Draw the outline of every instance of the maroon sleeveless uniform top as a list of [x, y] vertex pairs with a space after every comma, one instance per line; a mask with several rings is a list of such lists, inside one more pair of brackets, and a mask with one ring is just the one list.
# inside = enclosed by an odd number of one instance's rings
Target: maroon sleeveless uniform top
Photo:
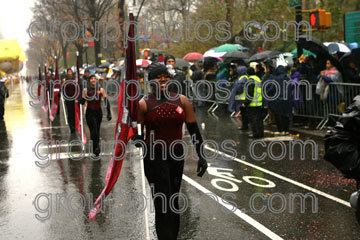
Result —
[[[77, 80], [73, 77], [73, 79], [68, 79], [67, 77], [64, 84], [66, 84], [65, 87], [65, 92], [67, 97], [72, 99], [74, 98], [76, 99], [80, 96], [77, 96], [82, 94], [79, 92], [75, 92], [77, 91], [76, 89], [80, 90]], [[76, 97], [75, 94], [78, 93], [78, 94]], [[71, 82], [73, 83], [70, 83]]]
[[[180, 97], [176, 100], [157, 100], [154, 94], [149, 95], [147, 100], [145, 100], [147, 107], [147, 111], [145, 117], [144, 124], [146, 128], [145, 143], [150, 147], [150, 133], [153, 132], [153, 136], [154, 141], [162, 139], [161, 140], [165, 141], [167, 148], [169, 148], [171, 143], [175, 140], [182, 140], [182, 127], [185, 120], [185, 111], [183, 107], [181, 102]], [[170, 92], [170, 97], [174, 97], [178, 94]], [[161, 144], [155, 144], [155, 148], [161, 148]], [[180, 143], [175, 144], [179, 145]]]
[[100, 88], [97, 92], [95, 88], [88, 87], [87, 90], [86, 99], [90, 99], [95, 98], [92, 100], [87, 100], [87, 108], [94, 110], [101, 108], [101, 103], [102, 93], [100, 92]]

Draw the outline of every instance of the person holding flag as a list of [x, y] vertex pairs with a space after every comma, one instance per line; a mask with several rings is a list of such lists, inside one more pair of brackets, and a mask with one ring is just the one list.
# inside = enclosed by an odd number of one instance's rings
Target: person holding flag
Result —
[[56, 56], [55, 57], [56, 64], [55, 75], [53, 74], [50, 76], [52, 77], [51, 82], [51, 89], [52, 95], [51, 100], [52, 98], [50, 113], [50, 117], [51, 121], [54, 121], [55, 117], [60, 115], [60, 106], [59, 101], [61, 97], [60, 92], [60, 90], [61, 86], [59, 77], [58, 60]]
[[50, 102], [49, 95], [49, 91], [51, 74], [48, 70], [45, 64], [44, 67], [44, 82], [42, 82], [42, 80], [41, 75], [42, 75], [40, 67], [39, 68], [39, 83], [40, 81], [43, 89], [42, 93], [40, 93], [40, 97], [41, 105], [42, 110], [46, 113], [48, 111], [49, 105], [49, 100]]
[[86, 112], [85, 116], [88, 127], [89, 127], [91, 139], [93, 144], [93, 152], [97, 157], [100, 153], [99, 141], [100, 133], [100, 127], [102, 120], [103, 115], [101, 105], [101, 100], [103, 97], [107, 110], [107, 120], [109, 121], [112, 119], [110, 107], [110, 104], [107, 98], [107, 95], [105, 91], [102, 87], [99, 87], [98, 81], [95, 75], [90, 75], [90, 86], [84, 89], [83, 92], [82, 99], [78, 101], [82, 104], [87, 104]]
[[63, 94], [65, 101], [65, 106], [66, 104], [68, 122], [71, 133], [75, 133], [75, 99], [79, 98], [78, 97], [78, 93], [79, 95], [81, 90], [80, 91], [79, 85], [75, 79], [75, 77], [71, 68], [67, 68], [67, 74], [62, 80]]
[[[160, 240], [166, 239], [167, 240], [177, 239], [180, 223], [180, 215], [174, 212], [170, 206], [172, 203], [174, 208], [179, 209], [178, 197], [175, 201], [170, 200], [179, 193], [181, 184], [184, 165], [184, 147], [182, 143], [182, 129], [184, 121], [192, 138], [199, 159], [197, 168], [198, 176], [202, 177], [206, 170], [208, 165], [202, 153], [202, 146], [203, 140], [198, 127], [193, 109], [189, 101], [186, 96], [169, 91], [167, 97], [167, 82], [172, 79], [166, 66], [159, 64], [155, 64], [149, 67], [149, 80], [155, 80], [157, 86], [152, 86], [152, 93], [146, 98], [141, 99], [139, 103], [139, 114], [138, 121], [144, 125], [146, 130], [144, 136], [137, 135], [132, 138], [136, 140], [143, 140], [145, 135], [145, 142], [147, 150], [144, 157], [144, 162], [145, 174], [150, 185], [155, 207], [155, 222], [157, 235]], [[163, 199], [155, 196], [163, 193], [166, 197], [166, 202], [167, 210], [163, 212]], [[160, 90], [155, 88], [160, 86]], [[140, 147], [140, 143], [135, 146]]]

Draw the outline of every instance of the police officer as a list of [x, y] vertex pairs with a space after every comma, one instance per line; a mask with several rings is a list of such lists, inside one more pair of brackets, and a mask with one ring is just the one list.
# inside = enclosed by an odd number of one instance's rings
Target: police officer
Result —
[[264, 137], [264, 129], [262, 113], [263, 109], [262, 108], [262, 97], [261, 80], [256, 74], [255, 69], [250, 67], [247, 70], [248, 81], [246, 83], [244, 88], [245, 98], [244, 105], [243, 103], [242, 107], [246, 107], [247, 116], [250, 121], [251, 129], [252, 127], [252, 135], [249, 135], [250, 138], [258, 139]]

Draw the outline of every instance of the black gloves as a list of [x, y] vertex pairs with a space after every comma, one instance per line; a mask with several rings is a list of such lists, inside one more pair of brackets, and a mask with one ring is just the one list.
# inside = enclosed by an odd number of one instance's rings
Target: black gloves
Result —
[[110, 121], [111, 121], [112, 117], [111, 115], [110, 104], [107, 98], [104, 98], [105, 103], [107, 111], [107, 120]]
[[138, 134], [134, 135], [131, 139], [133, 141], [139, 140], [137, 141], [139, 142], [135, 143], [135, 145], [137, 148], [141, 148], [142, 146], [141, 142], [144, 142], [144, 135], [139, 135]]
[[82, 98], [77, 101], [82, 105], [84, 105], [86, 101], [84, 98]]
[[186, 123], [186, 125], [191, 137], [197, 153], [199, 158], [198, 163], [197, 172], [199, 177], [202, 177], [204, 173], [205, 173], [208, 166], [207, 162], [204, 158], [201, 149], [202, 151], [201, 146], [203, 142], [203, 140], [200, 131], [196, 122], [192, 122], [194, 123]]

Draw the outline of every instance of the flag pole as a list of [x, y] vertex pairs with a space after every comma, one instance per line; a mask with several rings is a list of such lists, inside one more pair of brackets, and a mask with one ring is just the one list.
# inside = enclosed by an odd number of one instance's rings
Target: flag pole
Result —
[[[145, 196], [146, 202], [148, 198], [147, 197], [146, 190], [144, 166], [143, 154], [143, 150], [144, 149], [140, 148], [140, 162], [141, 168], [142, 184], [142, 188], [143, 196]], [[149, 224], [148, 217], [148, 211], [146, 207], [144, 210], [145, 229], [146, 231], [146, 240], [150, 240]], [[138, 135], [142, 135], [141, 126], [141, 124], [137, 124], [137, 127]], [[147, 203], [144, 205], [147, 206]]]
[[64, 104], [63, 94], [61, 94], [61, 98], [62, 106], [64, 112], [65, 124], [68, 125], [67, 116], [65, 108], [65, 102]]
[[[83, 143], [85, 143], [84, 135], [83, 122], [83, 107], [80, 103], [79, 105], [80, 109], [80, 117], [81, 133], [81, 138]], [[79, 60], [79, 53], [78, 51], [76, 52], [77, 58], [77, 72], [78, 86], [80, 86], [80, 77]], [[80, 92], [80, 96], [82, 96], [82, 92]], [[84, 145], [82, 145], [83, 149], [84, 151]], [[80, 89], [81, 91], [81, 88]]]

